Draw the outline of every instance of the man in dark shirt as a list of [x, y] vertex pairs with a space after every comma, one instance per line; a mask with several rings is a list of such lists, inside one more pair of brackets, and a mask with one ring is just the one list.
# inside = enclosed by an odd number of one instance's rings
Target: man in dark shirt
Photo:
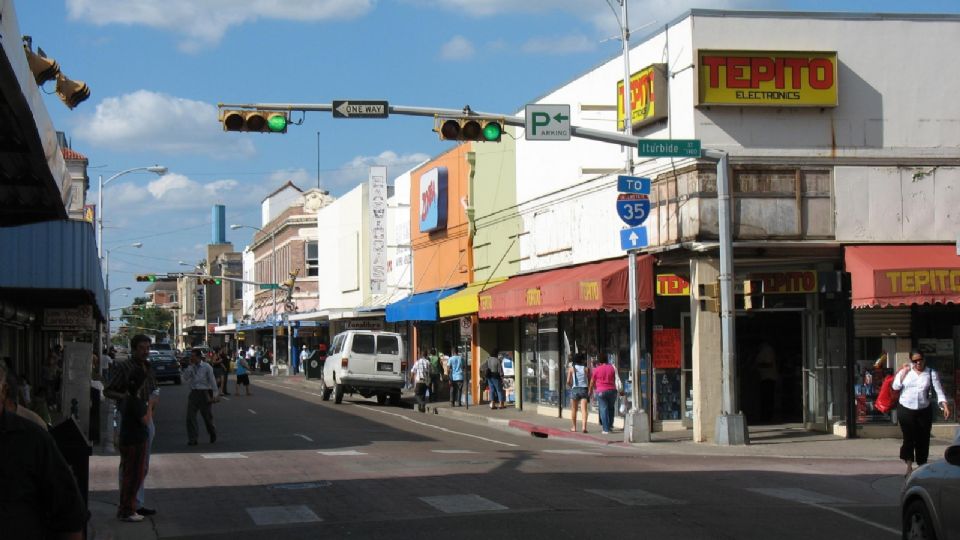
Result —
[[119, 446], [121, 461], [120, 466], [121, 476], [120, 505], [118, 509], [118, 518], [123, 521], [138, 522], [144, 519], [143, 515], [137, 513], [136, 494], [144, 479], [146, 463], [146, 444], [148, 436], [147, 425], [150, 419], [147, 403], [139, 394], [145, 379], [145, 372], [136, 367], [130, 375], [126, 397], [120, 402], [121, 416], [121, 424], [119, 436]]
[[4, 405], [7, 390], [5, 381], [7, 366], [0, 361], [0, 462], [0, 522], [2, 529], [0, 536], [27, 540], [51, 538], [77, 540], [82, 539], [87, 517], [82, 496], [73, 475], [51, 436], [45, 430], [7, 410]]

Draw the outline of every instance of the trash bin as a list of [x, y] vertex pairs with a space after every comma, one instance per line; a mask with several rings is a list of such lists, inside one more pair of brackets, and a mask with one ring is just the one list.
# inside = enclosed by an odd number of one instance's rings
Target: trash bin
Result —
[[307, 379], [318, 379], [322, 377], [322, 373], [325, 357], [321, 357], [318, 353], [318, 351], [314, 351], [302, 367], [305, 373]]
[[92, 447], [85, 436], [75, 418], [70, 417], [51, 429], [51, 434], [65, 460], [70, 467], [73, 473], [84, 500], [85, 507], [88, 507], [89, 465], [89, 459], [92, 454]]

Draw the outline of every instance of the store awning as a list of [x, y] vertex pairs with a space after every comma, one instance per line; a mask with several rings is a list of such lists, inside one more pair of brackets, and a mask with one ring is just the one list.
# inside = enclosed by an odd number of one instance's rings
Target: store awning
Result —
[[[479, 295], [479, 314], [481, 318], [507, 318], [519, 316], [574, 311], [606, 310], [617, 311], [629, 309], [627, 258], [622, 258], [515, 277]], [[645, 255], [637, 258], [637, 285], [639, 309], [653, 309], [653, 256]]]
[[106, 298], [100, 264], [97, 254], [93, 225], [85, 221], [48, 221], [12, 227], [0, 227], [0, 244], [7, 256], [5, 262], [0, 265], [0, 296], [16, 302], [22, 302], [36, 308], [71, 308], [86, 305], [94, 306], [95, 316], [102, 320], [107, 317]]
[[439, 301], [459, 291], [463, 286], [458, 286], [452, 288], [435, 290], [411, 295], [401, 300], [387, 305], [385, 313], [387, 322], [420, 321], [438, 321], [438, 305]]
[[493, 278], [493, 279], [475, 282], [470, 284], [464, 289], [439, 301], [439, 313], [441, 319], [477, 313], [479, 308], [478, 294], [482, 292], [490, 289], [504, 282], [508, 278]]
[[845, 270], [851, 274], [852, 288], [852, 306], [856, 308], [867, 307], [885, 307], [917, 304], [960, 303], [960, 259], [954, 245], [876, 245], [872, 246], [849, 246], [845, 248]]

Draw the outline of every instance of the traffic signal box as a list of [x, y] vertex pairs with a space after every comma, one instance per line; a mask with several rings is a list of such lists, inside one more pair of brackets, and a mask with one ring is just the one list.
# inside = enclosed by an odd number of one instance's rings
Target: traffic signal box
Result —
[[220, 285], [223, 281], [219, 278], [209, 277], [200, 277], [198, 281], [202, 285]]
[[434, 130], [438, 133], [441, 140], [489, 142], [500, 142], [503, 132], [504, 122], [503, 118], [496, 118], [472, 116], [465, 116], [461, 117], [436, 117]]
[[706, 311], [716, 313], [720, 313], [720, 286], [718, 281], [711, 283], [703, 283], [698, 285], [698, 298], [701, 311]]
[[743, 299], [744, 309], [746, 310], [759, 309], [764, 307], [763, 285], [763, 280], [744, 280], [743, 285], [744, 294]]
[[253, 110], [220, 110], [220, 118], [224, 131], [243, 132], [276, 133], [286, 133], [289, 121], [289, 113], [285, 111]]
[[136, 281], [139, 282], [155, 282], [157, 279], [155, 274], [144, 274], [142, 275], [136, 275]]

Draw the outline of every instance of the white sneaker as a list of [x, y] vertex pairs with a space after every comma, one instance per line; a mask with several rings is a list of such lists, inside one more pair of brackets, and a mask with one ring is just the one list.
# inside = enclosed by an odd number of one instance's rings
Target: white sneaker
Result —
[[139, 514], [136, 512], [128, 516], [120, 517], [120, 521], [129, 522], [140, 522], [144, 520], [144, 516]]

